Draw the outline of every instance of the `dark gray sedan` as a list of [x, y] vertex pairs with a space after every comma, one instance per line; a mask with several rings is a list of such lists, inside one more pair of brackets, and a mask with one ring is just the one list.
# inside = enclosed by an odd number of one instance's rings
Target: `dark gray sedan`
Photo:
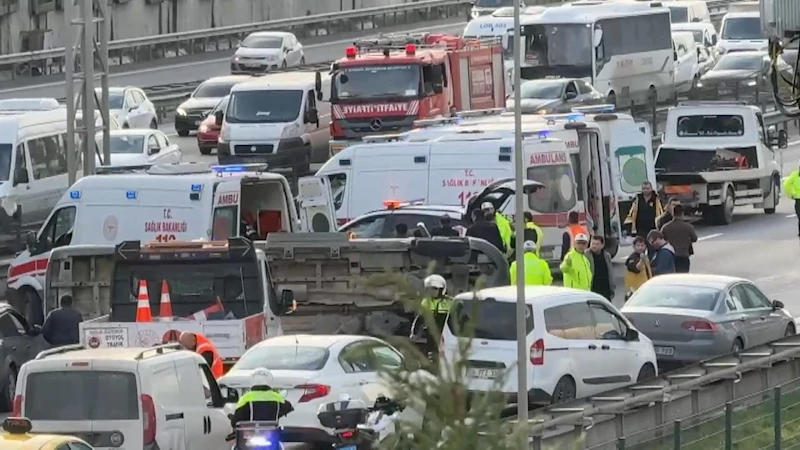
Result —
[[[772, 88], [770, 77], [771, 69], [770, 59], [767, 51], [744, 51], [728, 53], [722, 56], [712, 69], [702, 76], [695, 89], [696, 95], [706, 98], [715, 96], [724, 98], [754, 96], [757, 90], [759, 94], [771, 94]], [[784, 81], [793, 79], [793, 69], [782, 59], [778, 59], [779, 79], [779, 89], [785, 93], [789, 94], [790, 86]]]
[[22, 364], [35, 357], [41, 351], [50, 347], [41, 335], [39, 326], [31, 327], [27, 321], [8, 304], [0, 304], [0, 357], [3, 363], [0, 367], [0, 412], [10, 412], [13, 404], [16, 386], [17, 375]]
[[794, 319], [780, 301], [770, 299], [753, 283], [745, 279], [715, 275], [676, 274], [658, 276], [646, 282], [630, 299], [620, 311], [633, 322], [637, 329], [652, 340], [659, 363], [687, 364], [776, 340], [796, 332]]
[[[560, 79], [544, 79], [523, 81], [521, 85], [521, 105], [523, 114], [554, 114], [571, 112], [572, 108], [593, 105], [605, 104], [605, 96], [581, 79], [568, 78]], [[514, 97], [512, 93], [506, 103], [506, 109], [514, 110]]]

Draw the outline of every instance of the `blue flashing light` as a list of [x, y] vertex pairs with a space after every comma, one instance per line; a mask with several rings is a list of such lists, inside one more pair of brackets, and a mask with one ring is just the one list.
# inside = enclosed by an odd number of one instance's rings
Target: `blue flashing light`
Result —
[[543, 131], [539, 131], [538, 135], [539, 139], [546, 139], [550, 137], [552, 133], [550, 130], [541, 130]]
[[198, 192], [202, 191], [203, 185], [201, 184], [195, 184], [191, 185], [191, 191], [194, 192]]
[[504, 146], [499, 148], [499, 153], [504, 154], [508, 154], [512, 153], [512, 147], [508, 146]]
[[613, 104], [606, 104], [602, 105], [597, 105], [578, 107], [572, 108], [572, 112], [576, 113], [587, 114], [592, 114], [611, 113], [615, 112], [616, 108]]
[[130, 200], [135, 200], [137, 197], [137, 191], [127, 191], [126, 194], [126, 198]]
[[247, 171], [247, 167], [244, 165], [216, 165], [209, 168], [213, 171], [211, 172], [222, 173], [241, 173]]
[[70, 198], [73, 200], [79, 200], [81, 197], [81, 191], [70, 191]]
[[571, 121], [575, 121], [580, 120], [584, 118], [584, 114], [580, 113], [575, 113], [567, 115], [567, 120]]

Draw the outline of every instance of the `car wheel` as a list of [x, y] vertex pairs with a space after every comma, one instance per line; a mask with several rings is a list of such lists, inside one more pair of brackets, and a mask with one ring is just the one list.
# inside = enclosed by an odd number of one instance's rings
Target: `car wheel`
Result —
[[637, 377], [637, 383], [651, 379], [656, 377], [656, 373], [655, 369], [652, 364], [648, 363], [641, 368], [639, 373]]
[[13, 365], [7, 368], [7, 376], [3, 388], [2, 397], [0, 397], [0, 412], [11, 412], [13, 408], [13, 402], [15, 394], [17, 378], [17, 373], [16, 369]]
[[126, 123], [125, 122], [122, 126], [122, 129], [129, 129], [129, 125]]
[[551, 404], [556, 404], [568, 402], [576, 398], [576, 388], [575, 383], [570, 376], [563, 376], [558, 382], [553, 392], [551, 399]]
[[184, 130], [180, 129], [182, 130], [176, 130], [177, 134], [181, 137], [185, 137], [189, 135], [190, 133], [190, 131], [188, 130]]
[[787, 325], [784, 335], [784, 337], [794, 336], [796, 333], [796, 329], [795, 324], [791, 323]]
[[737, 354], [741, 352], [744, 348], [744, 346], [743, 342], [740, 337], [739, 339], [738, 336], [734, 341], [732, 346], [731, 353], [733, 354]]
[[776, 176], [772, 181], [771, 195], [772, 197], [772, 207], [765, 207], [764, 210], [765, 214], [774, 214], [777, 206], [780, 200], [779, 194], [780, 184], [779, 178]]
[[210, 155], [213, 149], [213, 147], [202, 146], [198, 146], [199, 148], [199, 152], [203, 155]]

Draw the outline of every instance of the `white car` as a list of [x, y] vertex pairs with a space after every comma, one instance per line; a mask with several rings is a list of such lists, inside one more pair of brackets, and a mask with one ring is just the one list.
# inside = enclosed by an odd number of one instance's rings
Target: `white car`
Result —
[[[599, 295], [585, 291], [561, 287], [527, 286], [526, 291], [526, 320], [528, 333], [526, 345], [530, 350], [530, 360], [526, 362], [529, 403], [535, 405], [560, 403], [614, 389], [657, 376], [656, 357], [652, 341], [641, 333], [609, 302]], [[472, 347], [467, 364], [466, 381], [469, 390], [484, 392], [498, 388], [510, 402], [517, 402], [516, 286], [483, 289], [475, 294], [465, 293], [457, 296], [442, 333], [442, 352], [445, 358], [444, 365], [452, 370], [459, 358], [459, 341], [465, 344], [472, 338]], [[460, 330], [469, 329], [472, 333], [469, 338]]]
[[[116, 121], [119, 122], [122, 128], [139, 129], [149, 128], [154, 129], [158, 129], [158, 116], [155, 108], [153, 104], [147, 97], [143, 90], [135, 87], [111, 87], [109, 90], [109, 111]], [[100, 91], [98, 88], [97, 93], [99, 99]]]
[[[165, 164], [180, 163], [182, 152], [178, 145], [172, 144], [164, 133], [158, 130], [138, 129], [134, 130], [124, 129], [110, 132], [110, 166], [116, 167], [139, 166], [157, 164]], [[96, 139], [98, 152], [102, 155], [102, 133], [97, 133]], [[96, 165], [101, 166], [100, 158], [97, 157]]]
[[234, 54], [231, 63], [231, 74], [239, 74], [260, 73], [273, 69], [290, 67], [305, 64], [305, 59], [303, 47], [294, 34], [286, 32], [263, 31], [251, 33], [241, 43]]
[[[351, 399], [363, 401], [367, 406], [372, 406], [379, 396], [391, 396], [390, 382], [379, 376], [379, 371], [399, 369], [405, 367], [404, 358], [397, 350], [382, 340], [365, 336], [333, 335], [287, 335], [263, 341], [247, 351], [225, 376], [218, 380], [223, 391], [234, 388], [239, 397], [251, 388], [251, 375], [256, 368], [265, 368], [270, 370], [274, 378], [274, 389], [279, 390], [294, 407], [294, 411], [280, 419], [284, 440], [288, 442], [309, 442], [322, 444], [331, 442], [334, 430], [324, 428], [316, 416], [321, 404], [339, 400], [345, 393]], [[410, 407], [402, 412], [402, 419], [421, 422], [421, 415], [417, 416]], [[231, 414], [235, 405], [228, 405]]]

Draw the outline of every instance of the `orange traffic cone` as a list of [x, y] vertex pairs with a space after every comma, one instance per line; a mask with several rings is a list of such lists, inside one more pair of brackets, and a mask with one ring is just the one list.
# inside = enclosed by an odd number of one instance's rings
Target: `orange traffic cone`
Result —
[[171, 301], [169, 292], [169, 288], [166, 280], [162, 280], [161, 294], [160, 301], [160, 309], [159, 314], [161, 321], [170, 322], [172, 321], [173, 314], [171, 306]]
[[139, 290], [137, 300], [137, 305], [136, 322], [152, 322], [152, 317], [149, 300], [149, 296], [147, 286], [147, 282], [144, 280], [140, 280], [139, 285]]

